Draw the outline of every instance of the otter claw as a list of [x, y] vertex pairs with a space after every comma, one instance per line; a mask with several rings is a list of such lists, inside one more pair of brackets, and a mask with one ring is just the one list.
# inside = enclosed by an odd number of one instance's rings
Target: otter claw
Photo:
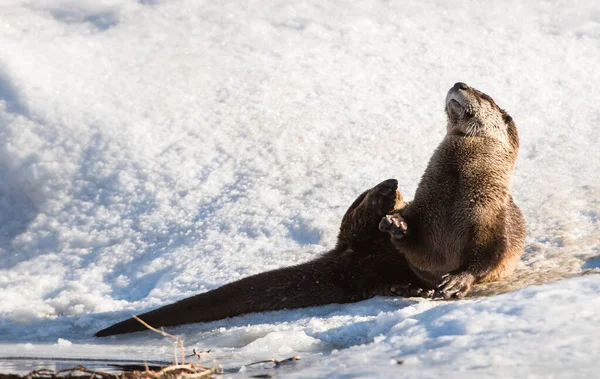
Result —
[[442, 297], [445, 299], [458, 298], [462, 298], [468, 293], [475, 281], [475, 277], [471, 274], [467, 272], [463, 272], [455, 274], [447, 274], [442, 277], [442, 281], [438, 285], [434, 295], [434, 297]]
[[387, 215], [382, 218], [379, 224], [379, 230], [383, 232], [388, 232], [393, 236], [397, 238], [401, 238], [402, 236], [406, 234], [408, 228], [406, 223], [402, 217], [398, 214], [390, 214], [392, 215]]

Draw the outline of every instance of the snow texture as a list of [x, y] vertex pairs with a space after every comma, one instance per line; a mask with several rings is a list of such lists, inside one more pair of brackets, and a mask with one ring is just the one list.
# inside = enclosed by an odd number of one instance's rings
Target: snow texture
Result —
[[600, 85], [600, 3], [591, 1], [347, 1], [320, 1], [70, 0], [2, 0], [0, 12], [0, 356], [124, 357], [171, 360], [172, 344], [148, 332], [101, 340], [92, 338], [93, 332], [131, 315], [264, 271], [309, 260], [333, 246], [342, 214], [357, 194], [385, 179], [397, 178], [405, 198], [411, 198], [431, 153], [445, 134], [444, 92], [461, 80], [489, 94], [516, 119], [522, 143], [511, 191], [527, 218], [528, 236], [523, 261], [511, 281], [477, 288], [470, 299], [453, 302], [379, 298], [359, 303], [251, 315], [215, 322], [170, 329], [184, 337], [187, 346], [213, 350], [207, 361], [233, 368], [227, 374], [240, 377], [263, 372], [233, 369], [254, 360], [302, 355], [296, 366], [268, 372], [293, 377], [483, 377], [566, 377], [591, 375], [600, 354], [600, 276], [583, 274], [600, 272]]

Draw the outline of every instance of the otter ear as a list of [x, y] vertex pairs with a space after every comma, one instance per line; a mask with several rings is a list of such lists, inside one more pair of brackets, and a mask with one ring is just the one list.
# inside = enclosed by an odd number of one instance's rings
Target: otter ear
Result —
[[506, 124], [510, 123], [513, 120], [511, 116], [505, 113], [503, 115], [503, 119]]

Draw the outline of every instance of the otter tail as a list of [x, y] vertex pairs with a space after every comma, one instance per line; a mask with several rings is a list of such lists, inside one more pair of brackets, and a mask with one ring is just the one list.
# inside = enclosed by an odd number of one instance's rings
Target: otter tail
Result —
[[[328, 255], [300, 265], [280, 269], [251, 276], [210, 291], [177, 302], [140, 315], [140, 319], [155, 327], [179, 325], [189, 323], [212, 321], [248, 313], [322, 305], [332, 303], [346, 303], [361, 300], [346, 284], [350, 278], [344, 278], [342, 267], [337, 267], [336, 259], [331, 259]], [[145, 326], [131, 318], [97, 332], [95, 336], [100, 337], [146, 330]]]

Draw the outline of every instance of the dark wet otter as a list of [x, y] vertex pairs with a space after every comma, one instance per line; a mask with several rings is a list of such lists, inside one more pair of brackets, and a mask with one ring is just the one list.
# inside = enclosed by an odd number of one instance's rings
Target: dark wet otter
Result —
[[[156, 327], [211, 321], [252, 312], [297, 308], [335, 303], [350, 303], [378, 296], [430, 296], [438, 286], [440, 295], [446, 297], [463, 297], [474, 283], [502, 278], [512, 272], [522, 252], [524, 237], [524, 221], [509, 192], [510, 180], [518, 147], [518, 139], [514, 122], [490, 97], [461, 83], [457, 83], [449, 92], [446, 103], [448, 118], [448, 134], [433, 155], [412, 202], [406, 204], [397, 190], [397, 180], [390, 179], [361, 194], [349, 208], [343, 218], [335, 248], [315, 260], [302, 264], [254, 275], [140, 315], [141, 319]], [[96, 337], [146, 330], [137, 320], [129, 319], [97, 332]]]

